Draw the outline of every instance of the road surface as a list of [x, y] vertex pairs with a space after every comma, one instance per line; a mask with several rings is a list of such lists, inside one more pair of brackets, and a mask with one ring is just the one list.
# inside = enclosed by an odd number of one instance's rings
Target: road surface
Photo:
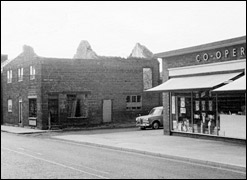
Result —
[[99, 147], [85, 145], [77, 143], [58, 140], [50, 138], [47, 136], [20, 135], [1, 132], [1, 179], [7, 179], [11, 178], [20, 179], [36, 178], [43, 179], [78, 179], [129, 179], [168, 179], [166, 178], [186, 179], [246, 179], [246, 174], [238, 171], [232, 171], [184, 162], [140, 154], [108, 149]]

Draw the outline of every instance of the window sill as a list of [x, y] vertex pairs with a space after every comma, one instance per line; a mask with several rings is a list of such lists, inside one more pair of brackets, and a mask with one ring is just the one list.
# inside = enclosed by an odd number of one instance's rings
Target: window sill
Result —
[[66, 117], [69, 119], [85, 119], [89, 117], [87, 117]]
[[38, 118], [36, 117], [28, 117], [28, 119], [32, 120], [36, 120]]

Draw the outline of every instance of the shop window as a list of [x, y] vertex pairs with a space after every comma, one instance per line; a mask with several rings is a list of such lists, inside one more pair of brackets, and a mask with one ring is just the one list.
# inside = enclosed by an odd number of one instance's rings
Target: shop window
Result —
[[193, 117], [194, 125], [193, 123], [194, 133], [209, 134], [213, 135], [217, 135], [217, 130], [216, 123], [217, 125], [216, 118], [216, 106], [215, 99], [212, 95], [210, 91], [200, 91], [196, 92], [193, 92]]
[[12, 99], [8, 99], [8, 112], [12, 112]]
[[23, 68], [18, 68], [18, 81], [23, 81]]
[[185, 93], [181, 94], [172, 94], [172, 116], [173, 126], [173, 130], [178, 131], [189, 132], [193, 132], [192, 128], [191, 113], [191, 97], [190, 93]]
[[35, 78], [35, 73], [36, 75], [35, 67], [34, 66], [30, 66], [30, 80], [36, 79]]
[[31, 98], [33, 99], [29, 99], [29, 117], [33, 117], [36, 118], [37, 116], [37, 99], [35, 98]]
[[195, 133], [208, 134], [217, 135], [216, 120], [216, 111], [215, 100], [212, 96], [208, 91], [204, 91], [202, 92], [179, 93], [172, 93], [171, 100], [171, 105], [173, 128], [174, 131], [180, 131], [184, 132]]
[[12, 70], [8, 70], [7, 73], [7, 83], [12, 83]]
[[146, 90], [152, 88], [152, 69], [150, 68], [143, 68], [143, 86], [144, 90]]
[[130, 95], [126, 97], [126, 110], [141, 110], [142, 108], [142, 102], [141, 95]]
[[77, 117], [86, 118], [88, 115], [88, 109], [87, 100], [87, 96], [83, 94], [78, 94], [80, 95], [67, 95], [67, 107], [68, 117], [72, 117], [70, 118]]
[[233, 138], [237, 138], [246, 139], [246, 96], [244, 92], [240, 93], [242, 92], [228, 93], [230, 92], [222, 94], [218, 94], [218, 109], [219, 113], [218, 116], [218, 120], [219, 136], [229, 137]]
[[227, 93], [229, 94], [219, 95], [218, 96], [218, 106], [219, 112], [220, 114], [237, 115], [245, 115], [245, 94], [243, 93], [238, 93], [232, 94], [234, 93]]

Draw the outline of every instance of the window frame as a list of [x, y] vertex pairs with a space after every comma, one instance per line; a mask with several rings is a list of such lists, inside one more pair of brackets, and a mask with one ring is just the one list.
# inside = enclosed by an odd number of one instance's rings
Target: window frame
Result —
[[67, 118], [88, 118], [88, 109], [87, 94], [67, 94], [67, 110], [68, 114]]
[[138, 111], [142, 110], [142, 96], [140, 95], [127, 95], [126, 98], [126, 110], [129, 111]]
[[7, 72], [7, 83], [12, 83], [12, 70], [10, 68]]
[[34, 80], [35, 78], [36, 73], [35, 68], [35, 66], [31, 65], [30, 68], [30, 80]]
[[[13, 112], [13, 103], [12, 99], [8, 99], [7, 101], [8, 107], [8, 112], [11, 113]], [[10, 102], [11, 102], [11, 103], [10, 104]]]
[[23, 81], [23, 70], [24, 72], [23, 67], [19, 68], [18, 69], [18, 82]]
[[[37, 98], [29, 98], [28, 101], [29, 104], [28, 109], [28, 114], [29, 118], [37, 118], [37, 111], [38, 113], [37, 108]], [[31, 101], [34, 100], [36, 101], [35, 108], [36, 106], [35, 110], [35, 114], [34, 112], [35, 116], [32, 115], [33, 113], [32, 114], [30, 110], [32, 109], [30, 109], [31, 105], [30, 101]]]

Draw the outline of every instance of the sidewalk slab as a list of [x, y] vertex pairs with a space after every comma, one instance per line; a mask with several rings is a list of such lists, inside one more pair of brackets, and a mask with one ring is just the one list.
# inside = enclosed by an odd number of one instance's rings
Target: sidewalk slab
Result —
[[135, 127], [135, 124], [131, 123], [127, 124], [114, 124], [104, 125], [88, 127], [72, 127], [61, 129], [42, 130], [30, 127], [26, 127], [28, 126], [23, 127], [11, 125], [1, 125], [1, 131], [3, 132], [7, 132], [17, 134], [28, 134], [39, 133], [52, 132], [56, 132], [65, 131], [63, 132], [70, 131], [76, 131], [87, 130], [104, 129], [109, 129], [126, 128], [131, 128]]
[[17, 134], [25, 134], [40, 133], [49, 132], [49, 130], [42, 130], [30, 128], [24, 127], [18, 127], [5, 125], [1, 125], [1, 131], [6, 132]]
[[135, 152], [145, 154], [172, 159], [179, 160], [201, 164], [221, 168], [225, 168], [242, 172], [246, 172], [246, 145], [240, 144], [236, 144], [227, 142], [190, 138], [186, 137], [170, 136], [163, 135], [163, 130], [153, 130], [149, 131], [143, 131], [121, 132], [93, 134], [80, 134], [52, 136], [54, 138], [69, 141], [79, 142], [84, 144], [120, 150], [131, 152]]

